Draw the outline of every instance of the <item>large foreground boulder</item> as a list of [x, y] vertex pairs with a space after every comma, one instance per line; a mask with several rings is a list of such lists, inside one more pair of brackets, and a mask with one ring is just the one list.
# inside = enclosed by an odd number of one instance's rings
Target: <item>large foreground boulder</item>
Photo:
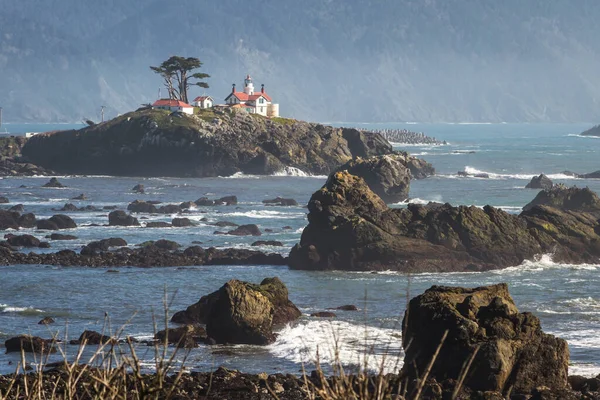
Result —
[[392, 270], [422, 272], [479, 271], [517, 265], [540, 254], [552, 253], [556, 262], [600, 262], [600, 227], [597, 216], [592, 213], [567, 210], [544, 206], [535, 207], [517, 216], [493, 207], [453, 206], [447, 204], [411, 205], [403, 209], [390, 209], [361, 179], [346, 172], [342, 171], [331, 175], [323, 188], [313, 194], [308, 205], [308, 225], [303, 231], [300, 242], [292, 250], [289, 257], [289, 266], [295, 269], [324, 270]]
[[207, 334], [218, 343], [236, 343], [267, 344], [274, 340], [273, 328], [298, 319], [301, 314], [297, 307], [289, 300], [287, 287], [278, 277], [265, 279], [258, 285], [232, 279], [217, 291], [203, 297], [196, 303], [173, 315], [172, 321], [177, 323], [194, 324], [207, 324]]
[[600, 213], [600, 198], [594, 192], [587, 188], [568, 187], [562, 184], [558, 184], [553, 187], [539, 192], [537, 196], [529, 203], [523, 207], [524, 212], [536, 206], [543, 205], [554, 207], [563, 210], [571, 210], [585, 212]]
[[43, 339], [39, 337], [28, 335], [21, 335], [14, 337], [7, 340], [5, 342], [6, 353], [14, 352], [41, 353], [55, 353], [57, 349], [52, 346], [52, 340]]
[[[428, 376], [440, 382], [450, 379], [457, 381], [464, 367], [473, 354], [477, 351], [463, 385], [475, 391], [487, 391], [516, 394], [530, 394], [534, 389], [544, 386], [553, 391], [567, 388], [569, 353], [566, 341], [542, 332], [539, 319], [531, 313], [519, 313], [510, 295], [506, 283], [472, 289], [434, 286], [411, 300], [404, 316], [402, 341], [405, 352], [403, 373], [413, 380], [422, 375], [433, 358], [437, 348], [442, 345]], [[446, 331], [448, 336], [443, 340]]]
[[548, 190], [552, 189], [553, 185], [553, 182], [546, 175], [542, 174], [541, 175], [533, 177], [529, 183], [525, 186], [525, 188], [534, 189], [541, 189]]

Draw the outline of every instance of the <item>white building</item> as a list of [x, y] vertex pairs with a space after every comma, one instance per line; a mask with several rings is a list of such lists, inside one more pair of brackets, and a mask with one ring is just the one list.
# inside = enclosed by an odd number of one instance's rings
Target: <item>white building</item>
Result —
[[251, 76], [248, 74], [244, 82], [244, 88], [243, 92], [236, 91], [236, 85], [232, 84], [232, 91], [225, 99], [226, 104], [231, 107], [240, 108], [244, 109], [250, 113], [254, 113], [268, 117], [279, 117], [279, 105], [272, 103], [272, 99], [265, 91], [264, 85], [261, 85], [261, 89], [260, 92], [255, 92]]
[[161, 109], [168, 110], [174, 112], [180, 112], [188, 114], [193, 115], [193, 107], [185, 102], [179, 100], [169, 99], [160, 99], [153, 103], [151, 108], [157, 109]]
[[198, 96], [200, 97], [196, 97], [192, 103], [192, 105], [198, 107], [202, 109], [210, 108], [214, 105], [214, 101], [211, 96]]

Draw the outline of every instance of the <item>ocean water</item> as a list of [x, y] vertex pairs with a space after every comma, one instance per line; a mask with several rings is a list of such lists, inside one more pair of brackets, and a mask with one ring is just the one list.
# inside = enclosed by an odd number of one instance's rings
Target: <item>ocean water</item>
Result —
[[[483, 273], [423, 274], [324, 272], [293, 271], [281, 266], [191, 266], [183, 268], [118, 268], [119, 274], [108, 273], [106, 268], [35, 266], [0, 266], [0, 342], [19, 333], [75, 338], [85, 329], [116, 331], [142, 339], [152, 337], [156, 320], [160, 329], [164, 328], [163, 296], [168, 294], [170, 313], [183, 309], [232, 278], [260, 282], [264, 277], [279, 276], [288, 286], [291, 298], [305, 314], [299, 321], [281, 330], [276, 342], [269, 346], [224, 346], [202, 347], [192, 350], [186, 364], [190, 369], [209, 370], [221, 365], [250, 372], [300, 372], [304, 363], [310, 369], [316, 357], [326, 364], [337, 354], [346, 365], [368, 364], [373, 368], [383, 365], [388, 372], [399, 369], [402, 359], [400, 323], [407, 299], [421, 293], [434, 284], [472, 286], [506, 282], [520, 311], [531, 311], [541, 318], [543, 330], [567, 339], [571, 353], [571, 373], [592, 375], [600, 373], [600, 325], [599, 265], [567, 265], [554, 263], [548, 254], [503, 270]], [[257, 248], [286, 254], [299, 239], [306, 222], [306, 204], [312, 193], [324, 184], [326, 177], [311, 177], [301, 171], [290, 169], [271, 177], [243, 176], [204, 179], [65, 176], [58, 179], [68, 187], [63, 189], [42, 188], [48, 177], [0, 179], [1, 194], [40, 217], [51, 216], [68, 201], [78, 205], [115, 205], [124, 209], [131, 200], [140, 199], [177, 203], [205, 196], [212, 198], [235, 194], [241, 203], [236, 206], [199, 207], [186, 216], [199, 224], [189, 228], [142, 228], [86, 227], [81, 224], [107, 224], [107, 211], [67, 213], [81, 226], [61, 233], [76, 234], [77, 241], [52, 242], [50, 250], [77, 249], [92, 240], [122, 236], [131, 247], [146, 240], [171, 239], [185, 246], [201, 241], [203, 246], [251, 248], [254, 237], [226, 237], [213, 234], [216, 221], [257, 224], [264, 233], [260, 240], [280, 240], [285, 246]], [[590, 125], [512, 125], [379, 124], [357, 126], [365, 128], [404, 128], [421, 131], [450, 143], [445, 146], [395, 146], [430, 161], [436, 168], [437, 176], [411, 183], [410, 202], [438, 201], [479, 206], [490, 204], [516, 214], [538, 191], [523, 188], [532, 176], [545, 172], [557, 182], [600, 190], [600, 180], [573, 179], [561, 174], [565, 169], [584, 174], [599, 169], [600, 140], [576, 135]], [[356, 304], [358, 312], [335, 311], [339, 317], [330, 321], [307, 316], [311, 313], [346, 304]], [[271, 207], [263, 205], [262, 200], [278, 196], [296, 198], [300, 207]], [[12, 372], [20, 356], [0, 353], [0, 373]], [[152, 347], [140, 346], [137, 351], [151, 371], [154, 355]], [[486, 172], [490, 179], [458, 177], [457, 171]], [[175, 215], [147, 215], [140, 222], [159, 220], [168, 221]], [[146, 185], [146, 195], [136, 195], [129, 191], [137, 182]], [[47, 327], [36, 324], [44, 316], [53, 316], [57, 322]], [[43, 238], [47, 233], [26, 228], [22, 231]], [[84, 192], [89, 201], [69, 200]], [[73, 355], [76, 347], [65, 345], [65, 351]]]

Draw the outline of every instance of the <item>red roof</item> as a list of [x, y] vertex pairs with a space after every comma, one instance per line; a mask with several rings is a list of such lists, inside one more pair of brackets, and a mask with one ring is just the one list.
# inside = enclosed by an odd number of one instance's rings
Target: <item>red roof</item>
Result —
[[179, 100], [169, 99], [160, 99], [153, 103], [152, 106], [155, 107], [163, 106], [164, 107], [176, 107], [191, 108], [192, 106], [184, 102]]
[[210, 98], [213, 99], [209, 96], [199, 96], [194, 99], [195, 102], [207, 100], [206, 99]]
[[234, 92], [229, 95], [226, 99], [233, 95], [234, 96], [239, 100], [242, 101], [254, 101], [261, 97], [261, 96], [265, 98], [267, 101], [271, 101], [271, 97], [266, 94], [267, 93], [257, 92], [252, 95], [247, 95], [246, 93], [242, 92]]

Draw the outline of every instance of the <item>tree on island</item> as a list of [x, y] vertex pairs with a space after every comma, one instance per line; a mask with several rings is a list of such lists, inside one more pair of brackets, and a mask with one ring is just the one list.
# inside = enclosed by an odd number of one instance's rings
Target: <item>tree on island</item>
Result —
[[210, 77], [210, 75], [203, 73], [193, 71], [199, 69], [203, 64], [198, 58], [188, 57], [173, 56], [163, 62], [158, 66], [150, 66], [150, 69], [161, 76], [164, 80], [164, 84], [168, 91], [170, 99], [176, 99], [188, 103], [188, 90], [190, 86], [198, 86], [202, 88], [207, 88], [210, 86], [202, 80]]

